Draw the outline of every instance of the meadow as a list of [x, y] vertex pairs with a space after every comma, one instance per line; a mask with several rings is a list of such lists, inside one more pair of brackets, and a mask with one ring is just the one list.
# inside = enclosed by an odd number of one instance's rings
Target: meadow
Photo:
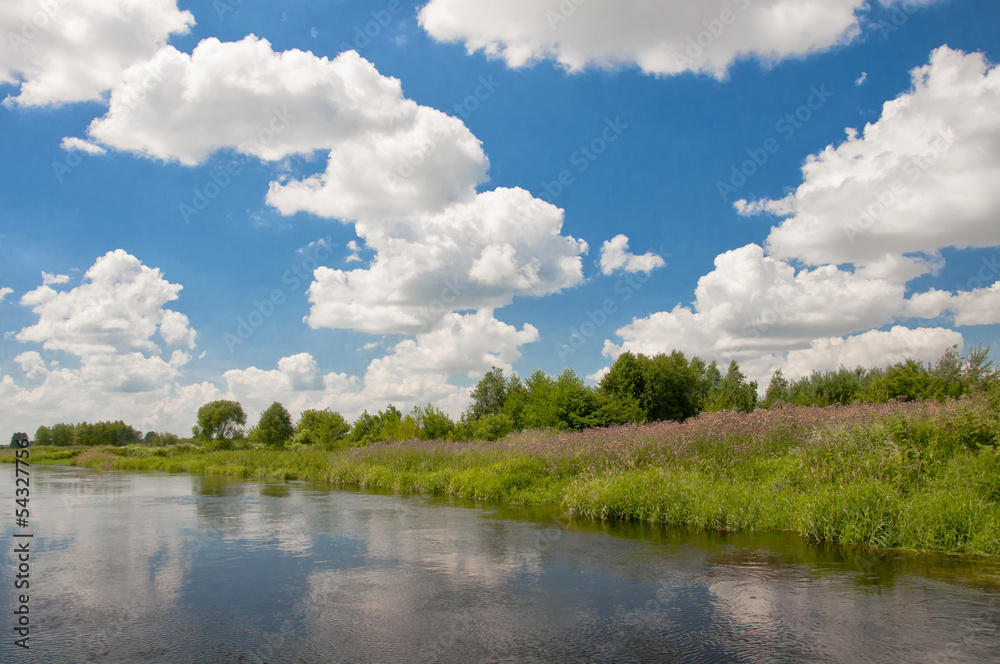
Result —
[[[513, 433], [495, 442], [406, 441], [327, 451], [310, 445], [281, 449], [214, 450], [187, 443], [165, 447], [31, 448], [32, 464], [64, 464], [109, 470], [160, 471], [251, 478], [314, 481], [337, 487], [386, 490], [407, 494], [448, 495], [485, 502], [559, 506], [569, 515], [580, 518], [619, 519], [720, 530], [786, 530], [816, 541], [950, 553], [1000, 555], [1000, 417], [992, 399], [974, 395], [955, 400], [818, 407], [783, 406], [744, 413], [733, 411], [705, 413], [681, 423], [670, 421], [578, 431], [536, 430]], [[2, 461], [12, 461], [13, 452], [2, 453]]]

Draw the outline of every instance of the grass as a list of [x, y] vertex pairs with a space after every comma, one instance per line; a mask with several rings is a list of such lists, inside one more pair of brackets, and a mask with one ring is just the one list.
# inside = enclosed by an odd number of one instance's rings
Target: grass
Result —
[[[339, 486], [458, 497], [495, 502], [560, 506], [569, 515], [599, 519], [617, 519], [718, 530], [789, 530], [816, 541], [953, 553], [1000, 555], [1000, 414], [983, 396], [955, 401], [820, 408], [787, 407], [748, 414], [726, 413], [705, 414], [683, 423], [668, 422], [579, 432], [525, 431], [493, 443], [396, 442], [330, 452], [315, 449], [210, 451], [188, 445], [165, 448], [32, 449], [31, 463], [56, 463], [117, 470], [154, 470], [252, 478], [303, 479]], [[0, 460], [12, 461], [9, 451]]]

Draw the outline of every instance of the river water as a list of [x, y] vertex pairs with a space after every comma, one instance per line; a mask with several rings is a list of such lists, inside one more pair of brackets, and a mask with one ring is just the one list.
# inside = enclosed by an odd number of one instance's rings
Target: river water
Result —
[[[871, 551], [813, 544], [787, 534], [737, 535], [565, 520], [551, 512], [469, 505], [446, 500], [329, 490], [304, 483], [269, 483], [147, 473], [142, 474], [31, 466], [30, 528], [14, 527], [14, 467], [0, 465], [5, 560], [0, 583], [0, 662], [380, 662], [997, 662], [1000, 648], [1000, 561]], [[14, 533], [32, 533], [30, 564], [30, 651], [13, 646], [16, 604]]]

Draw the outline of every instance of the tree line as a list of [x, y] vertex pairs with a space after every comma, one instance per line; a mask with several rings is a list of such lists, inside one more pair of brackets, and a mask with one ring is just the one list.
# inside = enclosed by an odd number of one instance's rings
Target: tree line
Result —
[[40, 426], [35, 435], [35, 445], [171, 445], [189, 441], [225, 450], [251, 446], [279, 447], [305, 445], [331, 449], [402, 440], [496, 440], [516, 431], [544, 428], [570, 430], [668, 420], [682, 421], [703, 412], [734, 410], [744, 412], [786, 404], [821, 407], [858, 402], [953, 398], [998, 383], [998, 373], [989, 357], [989, 348], [980, 344], [961, 356], [957, 347], [950, 348], [934, 365], [908, 360], [880, 369], [846, 368], [814, 374], [789, 382], [780, 369], [774, 372], [762, 400], [758, 398], [758, 383], [748, 380], [734, 359], [723, 373], [716, 362], [707, 363], [695, 355], [689, 359], [680, 351], [650, 356], [628, 352], [621, 354], [595, 387], [588, 385], [570, 367], [554, 378], [538, 369], [525, 379], [493, 366], [472, 390], [470, 405], [457, 422], [430, 404], [403, 413], [391, 404], [376, 413], [364, 412], [352, 423], [331, 409], [304, 410], [295, 424], [288, 410], [277, 401], [264, 411], [255, 425], [247, 426], [247, 415], [238, 401], [215, 400], [200, 406], [191, 438], [183, 440], [174, 434], [139, 431], [121, 421]]

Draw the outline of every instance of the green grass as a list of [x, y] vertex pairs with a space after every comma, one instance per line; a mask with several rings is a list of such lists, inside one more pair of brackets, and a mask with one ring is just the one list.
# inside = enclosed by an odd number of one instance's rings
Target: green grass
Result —
[[[978, 397], [943, 403], [890, 404], [826, 408], [785, 408], [748, 414], [716, 413], [685, 422], [623, 427], [574, 433], [550, 431], [523, 432], [493, 443], [401, 442], [334, 451], [312, 449], [211, 451], [184, 444], [173, 448], [96, 448], [83, 451], [60, 448], [32, 448], [30, 461], [122, 470], [150, 470], [248, 478], [301, 479], [337, 486], [431, 495], [447, 495], [490, 502], [558, 506], [569, 515], [599, 519], [617, 519], [718, 530], [787, 530], [818, 541], [937, 552], [1000, 555], [1000, 417], [991, 401]], [[0, 460], [10, 462], [13, 452], [5, 452]]]

